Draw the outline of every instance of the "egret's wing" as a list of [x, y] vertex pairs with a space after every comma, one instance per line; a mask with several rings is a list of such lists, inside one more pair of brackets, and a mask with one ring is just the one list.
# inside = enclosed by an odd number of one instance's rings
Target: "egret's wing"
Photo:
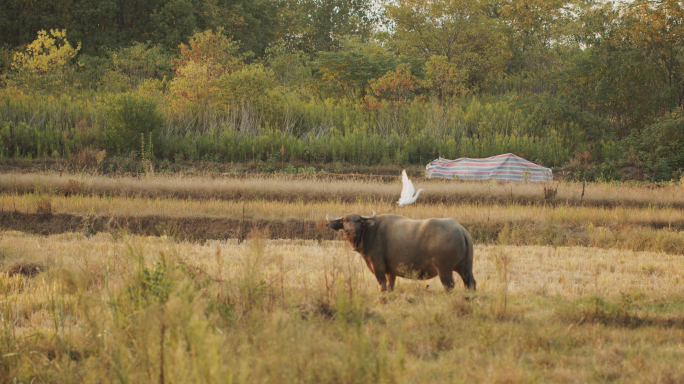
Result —
[[405, 170], [403, 170], [402, 173], [402, 180], [403, 186], [401, 194], [400, 199], [404, 199], [408, 197], [409, 195], [409, 185], [410, 181]]
[[408, 197], [411, 198], [414, 196], [415, 192], [415, 190], [411, 180], [408, 180]]
[[403, 170], [402, 173], [402, 178], [403, 186], [401, 194], [401, 198], [402, 200], [411, 198], [414, 194], [414, 188], [412, 183], [408, 178], [407, 174], [405, 170]]

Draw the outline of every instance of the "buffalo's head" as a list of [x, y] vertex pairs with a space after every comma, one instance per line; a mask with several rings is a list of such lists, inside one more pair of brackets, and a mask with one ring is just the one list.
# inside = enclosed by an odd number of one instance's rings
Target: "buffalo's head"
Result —
[[344, 230], [343, 234], [345, 239], [351, 243], [357, 251], [360, 249], [362, 243], [363, 233], [364, 229], [374, 225], [377, 214], [373, 210], [373, 215], [369, 216], [363, 216], [356, 214], [351, 214], [337, 218], [331, 218], [329, 213], [326, 218], [328, 222], [327, 226], [334, 230]]

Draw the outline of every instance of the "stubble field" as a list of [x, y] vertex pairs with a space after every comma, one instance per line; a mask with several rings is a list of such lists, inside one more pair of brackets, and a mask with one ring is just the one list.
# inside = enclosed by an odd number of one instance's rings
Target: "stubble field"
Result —
[[[588, 185], [583, 199], [564, 202], [545, 201], [540, 185], [514, 185], [515, 192], [529, 190], [529, 199], [507, 203], [494, 199], [455, 201], [478, 190], [511, 188], [491, 183], [457, 184], [456, 193], [437, 183], [426, 183], [443, 201], [428, 200], [398, 212], [412, 218], [453, 217], [474, 233], [476, 293], [458, 287], [445, 294], [438, 279], [423, 281], [399, 279], [395, 291], [384, 295], [358, 255], [324, 227], [324, 214], [388, 212], [396, 184], [365, 181], [355, 186], [370, 193], [355, 195], [331, 181], [281, 180], [280, 195], [231, 198], [194, 197], [169, 194], [71, 193], [67, 196], [35, 175], [33, 187], [8, 189], [0, 197], [3, 218], [0, 239], [1, 382], [454, 382], [682, 382], [684, 378], [684, 236], [676, 184], [667, 194], [657, 195], [660, 189], [621, 186], [624, 200], [651, 202], [626, 204], [607, 186]], [[356, 196], [336, 199], [283, 199], [283, 189], [311, 189], [315, 184], [319, 195]], [[198, 236], [199, 222], [206, 226], [233, 226]], [[311, 226], [304, 232], [278, 230], [290, 224]], [[147, 226], [124, 225], [135, 217], [148, 219]], [[579, 189], [582, 185], [560, 185], [558, 195]], [[181, 180], [182, 188], [212, 180]], [[105, 180], [120, 185], [135, 181], [144, 191], [145, 181]], [[227, 191], [245, 180], [222, 181]], [[170, 184], [167, 179], [153, 179], [148, 185]], [[587, 193], [595, 193], [591, 203], [583, 203]]]

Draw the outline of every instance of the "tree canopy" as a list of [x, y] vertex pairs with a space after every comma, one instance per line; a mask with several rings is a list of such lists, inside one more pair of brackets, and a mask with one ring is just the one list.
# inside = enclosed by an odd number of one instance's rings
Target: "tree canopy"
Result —
[[[681, 165], [681, 152], [661, 140], [680, 128], [684, 99], [684, 4], [673, 0], [634, 0], [630, 2], [587, 0], [398, 0], [382, 3], [363, 0], [7, 0], [0, 3], [0, 88], [40, 93], [87, 89], [107, 93], [143, 91], [171, 105], [169, 115], [176, 119], [188, 104], [194, 117], [190, 125], [203, 121], [280, 125], [263, 119], [281, 119], [287, 131], [305, 132], [313, 126], [333, 127], [316, 119], [304, 124], [318, 106], [342, 105], [366, 113], [364, 120], [353, 121], [354, 126], [378, 125], [370, 129], [387, 135], [393, 123], [399, 136], [411, 131], [406, 115], [421, 120], [413, 127], [438, 126], [436, 137], [426, 128], [419, 135], [466, 141], [462, 148], [482, 142], [481, 131], [508, 137], [557, 137], [567, 155], [591, 153], [595, 161], [609, 161], [625, 154], [654, 163], [658, 153], [669, 158], [667, 168]], [[479, 129], [472, 116], [458, 121], [451, 117], [482, 102], [497, 117], [486, 122], [495, 128]], [[250, 118], [223, 117], [239, 110]], [[345, 111], [344, 124], [352, 124]], [[372, 123], [374, 118], [390, 121]], [[648, 141], [646, 135], [660, 138]]]

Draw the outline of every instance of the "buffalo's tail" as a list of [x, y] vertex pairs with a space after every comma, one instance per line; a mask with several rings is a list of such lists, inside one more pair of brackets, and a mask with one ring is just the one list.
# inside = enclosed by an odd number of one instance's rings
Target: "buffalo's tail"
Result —
[[464, 239], [466, 243], [466, 259], [461, 271], [461, 275], [467, 288], [472, 290], [476, 290], [476, 282], [474, 278], [473, 273], [474, 247], [472, 238], [470, 234], [466, 231], [464, 231]]

